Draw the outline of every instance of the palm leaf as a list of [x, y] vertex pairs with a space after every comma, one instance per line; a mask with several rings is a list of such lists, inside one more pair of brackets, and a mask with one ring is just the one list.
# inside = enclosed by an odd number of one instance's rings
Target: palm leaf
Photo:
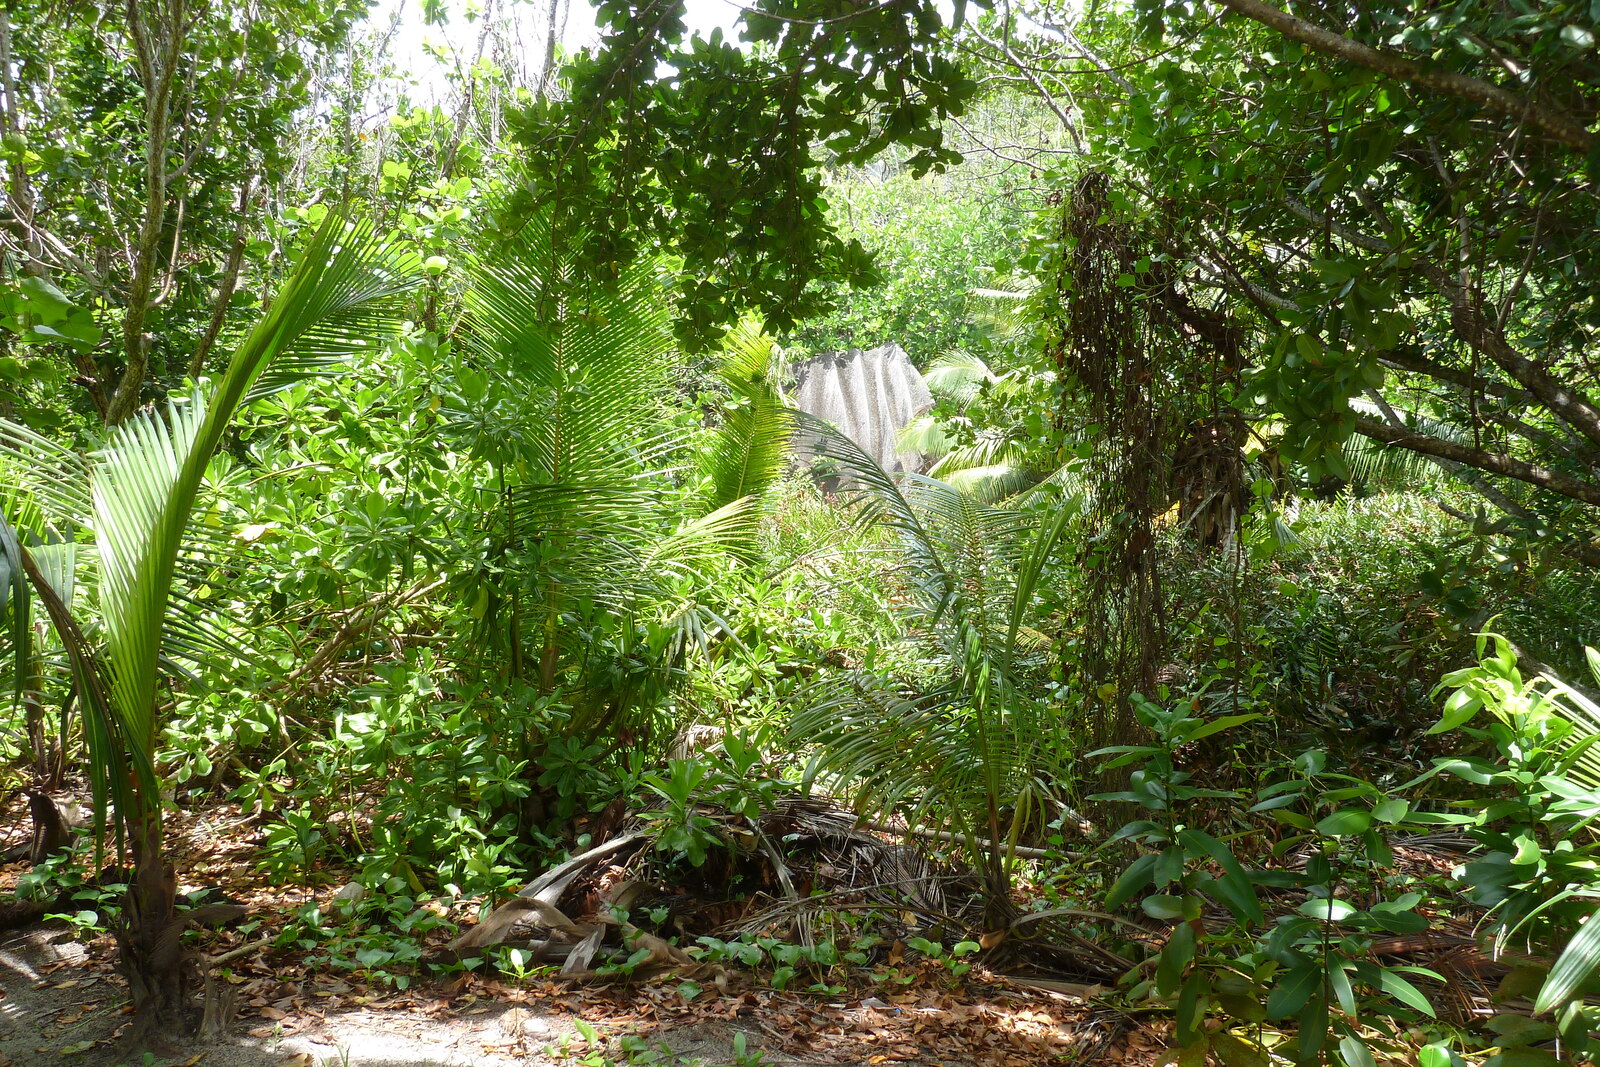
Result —
[[[901, 482], [882, 468], [852, 440], [838, 431], [832, 424], [808, 413], [796, 412], [796, 420], [817, 457], [837, 463], [845, 475], [850, 503], [856, 510], [859, 522], [882, 524], [898, 535], [906, 555], [906, 568], [918, 588], [933, 591], [941, 609], [953, 593], [953, 579], [940, 547], [924, 525], [921, 516], [901, 492]], [[914, 484], [921, 476], [905, 475], [905, 484]]]
[[1024, 649], [1037, 643], [1026, 622], [1041, 578], [1073, 512], [1059, 506], [1045, 515], [992, 507], [946, 483], [919, 475], [890, 476], [857, 446], [819, 420], [805, 416], [807, 429], [819, 454], [841, 465], [861, 519], [886, 526], [899, 536], [898, 570], [916, 596], [925, 629], [939, 637], [936, 675], [951, 681], [921, 695], [907, 695], [885, 680], [858, 674], [818, 681], [791, 724], [796, 742], [820, 745], [815, 764], [854, 790], [856, 801], [886, 812], [909, 801], [914, 807], [908, 817], [951, 824], [967, 842], [992, 891], [1001, 893], [1000, 874], [1020, 826], [1050, 789], [1054, 728], [1042, 703], [1021, 697], [1014, 677]]
[[6, 519], [4, 509], [0, 509], [0, 623], [9, 621], [8, 631], [14, 667], [14, 705], [19, 707], [29, 687], [33, 655], [32, 648], [31, 598], [26, 571], [21, 556], [21, 546], [14, 530]]
[[[123, 734], [102, 661], [86, 638], [51, 576], [40, 566], [31, 551], [19, 543], [17, 532], [0, 512], [0, 555], [24, 574], [67, 652], [75, 687], [84, 710], [86, 744], [89, 751], [89, 774], [97, 841], [102, 840], [112, 805], [123, 818], [141, 809], [141, 799], [159, 795], [153, 764], [129, 760], [130, 742]], [[120, 817], [116, 824], [118, 847], [122, 844], [124, 823]]]
[[[484, 462], [494, 501], [485, 514], [495, 552], [469, 581], [469, 594], [484, 604], [476, 637], [506, 650], [511, 672], [522, 674], [525, 635], [533, 634], [542, 686], [569, 685], [569, 693], [586, 694], [585, 707], [575, 708], [567, 729], [584, 730], [648, 708], [641, 694], [662, 691], [681, 675], [682, 658], [706, 644], [721, 625], [697, 597], [733, 552], [752, 542], [757, 514], [750, 498], [773, 469], [773, 414], [758, 376], [771, 351], [754, 336], [727, 354], [727, 370], [756, 400], [723, 455], [721, 480], [710, 513], [678, 522], [681, 498], [670, 463], [685, 452], [688, 439], [667, 417], [676, 354], [656, 266], [640, 263], [604, 292], [584, 287], [568, 259], [549, 246], [544, 227], [534, 226], [469, 264], [460, 349], [464, 356], [462, 397], [451, 414], [451, 428]], [[670, 649], [650, 657], [660, 668], [651, 672], [612, 669], [636, 640], [667, 640]], [[615, 644], [598, 650], [588, 637], [598, 612], [609, 616], [605, 629]]]
[[[1348, 483], [1359, 489], [1377, 489], [1385, 486], [1410, 489], [1437, 479], [1441, 472], [1436, 462], [1426, 454], [1376, 441], [1358, 434], [1349, 438], [1342, 446], [1344, 460], [1348, 470]], [[1413, 411], [1396, 411], [1409, 431], [1461, 444], [1471, 444], [1470, 435], [1464, 434], [1461, 428]], [[1362, 414], [1377, 418], [1383, 417], [1383, 411], [1369, 400], [1357, 398], [1351, 401], [1351, 407]]]
[[781, 476], [794, 430], [793, 414], [775, 385], [775, 347], [772, 338], [764, 334], [756, 324], [747, 320], [728, 333], [724, 343], [724, 357], [718, 372], [733, 393], [735, 405], [727, 413], [701, 460], [711, 482], [710, 506], [719, 509], [745, 496], [759, 496]]
[[93, 512], [87, 464], [83, 456], [61, 444], [48, 440], [25, 426], [0, 418], [0, 496], [0, 504], [19, 530], [43, 534], [47, 531], [69, 538], [74, 531], [90, 524]]
[[954, 442], [947, 429], [951, 422], [932, 414], [925, 414], [912, 419], [896, 433], [895, 447], [897, 454], [918, 454], [936, 462], [941, 459], [954, 447]]
[[398, 253], [367, 225], [350, 225], [332, 215], [311, 240], [277, 298], [240, 345], [212, 394], [202, 387], [168, 401], [164, 411], [142, 411], [109, 432], [104, 445], [85, 462], [12, 424], [0, 422], [0, 452], [9, 464], [38, 462], [28, 492], [66, 525], [82, 524], [93, 531], [99, 566], [98, 607], [106, 641], [103, 661], [90, 648], [66, 601], [23, 549], [31, 583], [69, 654], [83, 699], [85, 727], [103, 820], [107, 796], [117, 802], [120, 826], [160, 817], [154, 761], [158, 675], [172, 618], [174, 579], [205, 470], [240, 402], [331, 368], [400, 320], [386, 300], [415, 282], [416, 257]]
[[999, 378], [980, 357], [960, 350], [943, 353], [930, 364], [923, 375], [932, 395], [960, 409], [966, 408], [977, 398], [985, 385], [998, 382]]
[[176, 567], [204, 472], [237, 408], [246, 399], [331, 369], [398, 324], [400, 316], [387, 299], [416, 283], [416, 257], [398, 252], [368, 224], [350, 225], [334, 214], [316, 233], [272, 305], [236, 351], [210, 400], [198, 387], [183, 401], [169, 400], [165, 416], [143, 411], [112, 431], [105, 448], [92, 458], [96, 537], [101, 567], [100, 611], [104, 620], [115, 705], [137, 761], [154, 761], [157, 671]]

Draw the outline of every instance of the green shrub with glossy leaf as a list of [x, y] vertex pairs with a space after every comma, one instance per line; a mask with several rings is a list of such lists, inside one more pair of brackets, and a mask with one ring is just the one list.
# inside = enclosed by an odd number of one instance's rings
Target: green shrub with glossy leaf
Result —
[[[1488, 795], [1488, 802], [1469, 814], [1444, 817], [1471, 835], [1482, 850], [1456, 872], [1472, 901], [1490, 910], [1491, 928], [1501, 945], [1559, 955], [1535, 998], [1536, 1013], [1555, 1012], [1557, 1025], [1571, 1049], [1594, 1051], [1588, 1035], [1600, 1024], [1600, 1011], [1580, 999], [1600, 967], [1600, 875], [1600, 841], [1593, 828], [1600, 810], [1600, 704], [1553, 676], [1525, 679], [1509, 641], [1484, 634], [1478, 640], [1478, 664], [1446, 675], [1439, 688], [1446, 696], [1437, 732], [1457, 731], [1494, 752], [1440, 760], [1428, 774], [1448, 774], [1470, 782]], [[1600, 680], [1600, 654], [1589, 651], [1590, 666]]]

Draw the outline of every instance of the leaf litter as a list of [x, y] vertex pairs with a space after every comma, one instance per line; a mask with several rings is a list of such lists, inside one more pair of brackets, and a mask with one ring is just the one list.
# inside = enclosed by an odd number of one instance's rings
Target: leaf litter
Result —
[[[1077, 995], [1025, 985], [975, 968], [962, 980], [893, 942], [900, 977], [891, 989], [863, 974], [850, 974], [817, 992], [775, 990], [748, 969], [696, 962], [658, 933], [600, 919], [604, 904], [639, 871], [619, 847], [604, 865], [585, 865], [555, 896], [579, 917], [532, 909], [539, 922], [572, 923], [556, 940], [603, 929], [606, 940], [649, 950], [646, 965], [619, 981], [587, 966], [567, 975], [538, 973], [525, 979], [463, 971], [393, 989], [352, 972], [330, 973], [307, 960], [315, 953], [271, 944], [301, 906], [314, 900], [329, 908], [338, 887], [264, 887], [253, 864], [257, 851], [252, 823], [230, 804], [174, 817], [184, 847], [177, 863], [191, 882], [219, 889], [248, 908], [251, 928], [204, 931], [199, 950], [212, 959], [232, 956], [220, 976], [232, 992], [233, 1024], [221, 1042], [160, 1050], [159, 1063], [251, 1067], [414, 1063], [419, 1067], [588, 1062], [734, 1063], [741, 1047], [771, 1063], [1023, 1065], [1154, 1062], [1166, 1045], [1158, 1028]], [[926, 857], [855, 828], [849, 814], [809, 802], [772, 814], [771, 837], [793, 841], [807, 827], [813, 852], [794, 847], [749, 867], [771, 883], [736, 908], [685, 908], [671, 920], [690, 931], [703, 922], [732, 938], [742, 930], [805, 929], [828, 907], [866, 905], [910, 931], [944, 910], [941, 875]], [[99, 1067], [136, 1063], [120, 1045], [126, 986], [114, 966], [114, 945], [106, 935], [81, 943], [62, 925], [9, 934], [0, 947], [0, 1065], [57, 1062]], [[445, 925], [421, 935], [424, 960], [449, 960], [457, 931]], [[464, 901], [447, 910], [459, 929], [477, 909]], [[0, 890], [13, 888], [24, 865], [0, 868]], [[847, 871], [861, 889], [838, 894], [840, 871]], [[915, 880], [916, 894], [898, 891]]]

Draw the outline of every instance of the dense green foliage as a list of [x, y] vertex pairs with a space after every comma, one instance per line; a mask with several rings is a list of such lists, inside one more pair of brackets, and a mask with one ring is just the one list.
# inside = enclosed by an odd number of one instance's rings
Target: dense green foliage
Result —
[[994, 266], [1011, 256], [1028, 221], [1028, 205], [1015, 194], [932, 177], [920, 180], [901, 173], [882, 181], [845, 181], [829, 190], [830, 210], [873, 257], [884, 283], [870, 288], [846, 290], [843, 286], [821, 286], [840, 303], [834, 312], [810, 317], [785, 336], [788, 344], [807, 353], [897, 343], [922, 367], [946, 351], [981, 346], [987, 338], [973, 313], [974, 291], [995, 284]]
[[[1254, 0], [1062, 10], [1005, 3], [941, 23], [937, 4], [763, 0], [742, 14], [744, 40], [686, 38], [680, 2], [607, 0], [600, 45], [532, 85], [480, 47], [446, 104], [417, 105], [380, 75], [397, 63], [351, 5], [191, 11], [172, 3], [9, 9], [0, 19], [7, 167], [0, 268], [0, 751], [39, 822], [24, 893], [81, 885], [118, 937], [143, 1027], [178, 1026], [191, 1006], [167, 827], [226, 801], [260, 823], [258, 869], [301, 893], [270, 937], [286, 968], [343, 969], [396, 985], [475, 966], [527, 977], [522, 948], [428, 952], [428, 938], [543, 872], [608, 840], [641, 888], [784, 917], [734, 934], [611, 902], [629, 942], [594, 958], [593, 977], [634, 977], [643, 924], [707, 963], [741, 961], [776, 989], [909, 982], [899, 941], [957, 982], [974, 967], [1044, 969], [1101, 983], [1121, 1005], [1172, 1014], [1178, 1062], [1554, 1064], [1596, 1054], [1600, 1017], [1583, 999], [1600, 967], [1595, 701], [1583, 680], [1600, 642], [1595, 335], [1595, 16], [1564, 4], [1275, 9]], [[890, 341], [911, 352], [936, 400], [900, 437], [932, 469], [898, 477], [786, 404], [787, 359]], [[1448, 1013], [1449, 958], [1407, 961], [1396, 938], [1451, 935], [1459, 918], [1517, 957], [1485, 1020]], [[853, 821], [920, 843], [865, 886], [808, 852], [807, 818], [856, 847], [888, 848]], [[92, 796], [96, 822], [80, 833], [39, 813], [77, 782]], [[93, 881], [104, 848], [132, 863], [125, 896]]]
[[1594, 278], [1580, 262], [1595, 233], [1595, 138], [1581, 127], [1593, 107], [1597, 74], [1592, 16], [1554, 4], [1515, 9], [1492, 4], [1362, 10], [1295, 18], [1248, 0], [1239, 0], [1222, 28], [1144, 3], [1132, 50], [1167, 44], [1161, 59], [1135, 68], [1116, 122], [1096, 125], [1102, 152], [1123, 175], [1142, 222], [1161, 232], [1164, 252], [1193, 275], [1193, 284], [1219, 289], [1237, 326], [1260, 338], [1249, 386], [1283, 423], [1282, 452], [1317, 472], [1348, 476], [1341, 445], [1354, 433], [1431, 458], [1480, 491], [1505, 534], [1591, 558], [1600, 434], [1588, 356], [1596, 328]]
[[0, 294], [0, 412], [58, 426], [66, 406], [86, 397], [100, 416], [119, 423], [147, 399], [209, 368], [223, 334], [243, 323], [266, 296], [262, 268], [286, 251], [268, 240], [264, 206], [278, 202], [296, 161], [295, 121], [310, 101], [314, 68], [345, 45], [364, 3], [265, 3], [243, 9], [175, 3], [83, 4], [67, 15], [50, 3], [10, 4], [0, 20], [6, 213], [0, 241], [8, 256], [8, 273]]

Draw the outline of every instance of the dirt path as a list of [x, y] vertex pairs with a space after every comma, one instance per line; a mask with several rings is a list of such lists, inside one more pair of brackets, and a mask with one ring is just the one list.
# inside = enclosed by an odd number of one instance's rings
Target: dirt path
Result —
[[[38, 927], [0, 937], [0, 1067], [605, 1067], [782, 1067], [786, 1065], [1025, 1065], [1147, 1062], [1159, 1039], [1126, 1034], [1095, 1009], [1012, 991], [913, 998], [892, 1005], [874, 996], [811, 998], [752, 988], [699, 997], [691, 1007], [669, 986], [612, 990], [575, 988], [549, 983], [530, 989], [467, 976], [373, 999], [337, 978], [243, 986], [238, 1018], [225, 1042], [168, 1049], [148, 1060], [125, 1052], [117, 1038], [127, 1022], [124, 985], [110, 966], [108, 942], [85, 946], [63, 927]], [[741, 1034], [746, 1056], [735, 1053]]]
[[[310, 1008], [285, 1015], [283, 1019], [242, 1018], [227, 1042], [168, 1049], [152, 1063], [223, 1067], [533, 1067], [581, 1061], [588, 1050], [570, 1014], [540, 1009], [537, 1005], [482, 1000], [437, 1011], [423, 1006], [364, 1006], [339, 1000], [340, 982], [329, 982], [328, 988], [307, 990], [309, 1002], [332, 1002], [328, 1008]], [[124, 985], [67, 930], [37, 928], [0, 938], [0, 1067], [58, 1064], [65, 1067], [145, 1067], [146, 1059], [123, 1051], [116, 1037], [126, 1024]], [[733, 1028], [712, 1029], [691, 1024], [644, 1036], [673, 1050], [655, 1063], [733, 1063]], [[618, 1049], [613, 1057], [626, 1062], [627, 1053]], [[784, 1063], [787, 1057], [768, 1057], [768, 1063]]]

